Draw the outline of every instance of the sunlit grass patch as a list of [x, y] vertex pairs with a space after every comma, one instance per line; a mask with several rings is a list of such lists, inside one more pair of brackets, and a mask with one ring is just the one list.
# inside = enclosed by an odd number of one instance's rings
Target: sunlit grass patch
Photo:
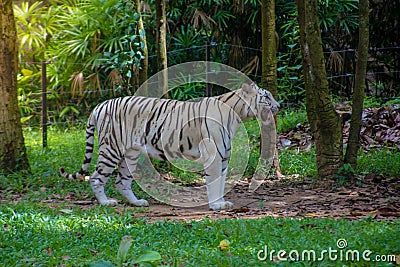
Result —
[[[278, 218], [269, 217], [249, 220], [231, 219], [214, 220], [205, 219], [201, 221], [181, 222], [160, 221], [155, 223], [148, 223], [142, 219], [135, 218], [127, 209], [122, 212], [114, 208], [98, 207], [82, 210], [77, 207], [69, 209], [51, 208], [32, 203], [21, 203], [14, 205], [0, 206], [0, 266], [84, 266], [101, 261], [108, 261], [113, 264], [118, 264], [117, 252], [122, 236], [132, 236], [132, 245], [127, 253], [127, 262], [149, 250], [158, 252], [162, 257], [157, 266], [270, 266], [276, 264], [286, 264], [288, 260], [277, 259], [276, 251], [283, 250], [287, 251], [286, 257], [290, 251], [315, 250], [319, 258], [323, 250], [335, 250], [339, 253], [337, 242], [343, 238], [347, 243], [346, 250], [372, 251], [371, 259], [376, 255], [398, 255], [400, 251], [398, 240], [400, 225], [400, 221], [373, 221], [369, 219], [357, 221], [306, 218], [302, 219]], [[322, 266], [358, 265], [358, 261], [332, 260], [326, 255], [319, 260], [289, 260], [303, 266], [317, 263]], [[223, 239], [229, 241], [229, 247], [224, 249], [218, 247]], [[375, 266], [390, 266], [388, 262], [374, 262]], [[269, 254], [264, 258], [265, 247], [274, 257], [269, 258]], [[367, 261], [361, 259], [361, 265], [368, 265]]]

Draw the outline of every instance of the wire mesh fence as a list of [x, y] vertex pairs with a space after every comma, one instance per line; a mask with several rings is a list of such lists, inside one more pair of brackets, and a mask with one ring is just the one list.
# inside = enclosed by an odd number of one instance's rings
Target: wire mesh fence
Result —
[[[28, 127], [35, 127], [47, 125], [79, 125], [85, 123], [85, 115], [89, 114], [94, 105], [106, 99], [128, 94], [115, 88], [88, 88], [79, 93], [72, 94], [70, 90], [65, 90], [54, 92], [50, 91], [32, 92], [24, 97], [29, 97], [29, 118], [23, 124]], [[257, 82], [261, 82], [261, 49], [228, 44], [209, 43], [202, 46], [198, 46], [176, 49], [168, 52], [168, 61], [170, 66], [186, 62], [199, 60], [203, 61], [207, 59], [207, 52], [211, 61], [222, 63], [240, 70], [246, 74], [253, 80]], [[366, 85], [366, 93], [380, 98], [400, 97], [400, 47], [388, 47], [386, 48], [377, 48], [369, 50]], [[354, 84], [354, 76], [357, 54], [356, 49], [345, 49], [347, 50], [325, 52], [326, 66], [329, 84], [333, 94], [346, 97], [351, 96]], [[295, 53], [291, 54], [278, 53], [278, 86], [282, 100], [286, 106], [296, 105], [304, 99], [302, 95], [304, 90], [301, 66], [301, 56]], [[149, 58], [149, 76], [156, 73], [156, 57], [152, 54]], [[41, 65], [41, 62], [22, 62], [21, 65], [32, 64]], [[48, 97], [46, 106], [42, 106], [44, 97]], [[217, 89], [214, 94], [220, 93]], [[49, 111], [43, 114], [44, 109]], [[61, 111], [64, 116], [60, 118]], [[51, 81], [51, 76], [46, 78]], [[201, 90], [206, 90], [203, 86]], [[23, 100], [23, 96], [19, 97]]]

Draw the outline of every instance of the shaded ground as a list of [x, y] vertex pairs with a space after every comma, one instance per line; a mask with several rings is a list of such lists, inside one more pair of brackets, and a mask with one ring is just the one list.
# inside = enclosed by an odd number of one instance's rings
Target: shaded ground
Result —
[[[212, 211], [205, 205], [200, 207], [190, 208], [175, 207], [158, 203], [154, 200], [149, 199], [150, 207], [136, 214], [137, 208], [128, 206], [121, 202], [114, 208], [119, 212], [128, 212], [135, 209], [135, 216], [147, 219], [150, 222], [161, 220], [182, 220], [186, 221], [203, 219], [207, 217], [211, 219], [224, 218], [254, 218], [266, 216], [300, 218], [305, 217], [363, 219], [370, 217], [375, 220], [400, 219], [400, 178], [386, 178], [369, 174], [361, 179], [356, 179], [344, 185], [324, 181], [316, 183], [310, 179], [300, 181], [295, 177], [265, 182], [255, 193], [247, 190], [248, 186], [245, 182], [238, 184], [227, 194], [226, 199], [234, 202], [234, 209], [226, 211]], [[85, 196], [82, 200], [82, 195], [77, 196], [72, 192], [67, 198], [54, 195], [42, 201], [51, 207], [61, 207], [65, 208], [78, 206], [84, 209], [98, 205], [92, 194]], [[21, 202], [21, 195], [8, 195], [8, 199], [1, 199], [0, 203], [15, 202]]]
[[136, 214], [136, 216], [145, 217], [150, 221], [167, 219], [176, 220], [196, 220], [206, 218], [251, 218], [264, 216], [287, 217], [327, 217], [334, 218], [345, 217], [349, 219], [361, 219], [371, 217], [378, 220], [400, 218], [400, 181], [396, 178], [391, 179], [372, 175], [368, 175], [362, 180], [355, 180], [352, 185], [338, 187], [334, 184], [324, 183], [315, 183], [309, 180], [294, 182], [290, 182], [286, 179], [268, 182], [253, 193], [248, 192], [245, 184], [235, 186], [233, 190], [227, 194], [226, 199], [235, 203], [234, 209], [227, 211], [210, 211], [207, 206], [192, 208], [181, 208], [158, 204], [152, 204], [148, 211]]

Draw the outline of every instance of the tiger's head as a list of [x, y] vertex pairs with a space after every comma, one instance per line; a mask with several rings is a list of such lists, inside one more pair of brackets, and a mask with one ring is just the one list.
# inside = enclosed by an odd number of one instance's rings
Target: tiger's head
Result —
[[280, 106], [278, 102], [277, 102], [269, 91], [258, 87], [255, 83], [249, 85], [245, 83], [242, 86], [243, 97], [249, 106], [252, 111], [258, 116], [263, 117], [265, 112], [269, 111], [273, 114], [276, 114], [278, 111]]

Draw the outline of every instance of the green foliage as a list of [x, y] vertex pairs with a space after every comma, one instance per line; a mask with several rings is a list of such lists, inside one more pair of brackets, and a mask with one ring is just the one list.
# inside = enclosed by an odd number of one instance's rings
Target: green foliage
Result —
[[289, 149], [280, 151], [279, 156], [280, 164], [282, 173], [286, 175], [293, 175], [295, 174], [300, 176], [300, 178], [307, 176], [315, 177], [317, 174], [316, 158], [315, 154], [315, 150], [313, 147], [310, 151], [304, 152], [298, 152], [294, 150]]
[[118, 1], [118, 4], [114, 5], [108, 12], [110, 17], [113, 21], [113, 25], [118, 25], [118, 27], [112, 27], [110, 32], [105, 35], [111, 36], [101, 45], [101, 49], [104, 51], [104, 59], [96, 59], [103, 64], [100, 66], [105, 68], [106, 72], [110, 73], [114, 70], [118, 70], [123, 79], [123, 83], [118, 85], [132, 90], [134, 85], [133, 78], [135, 72], [135, 68], [140, 67], [140, 63], [143, 58], [142, 52], [144, 48], [144, 43], [140, 41], [146, 35], [145, 31], [137, 32], [137, 22], [140, 18], [140, 14], [134, 12], [135, 7], [131, 1]]
[[397, 98], [394, 98], [390, 100], [386, 100], [384, 104], [384, 106], [389, 106], [400, 105], [400, 97], [395, 97]]
[[59, 115], [60, 119], [62, 117], [67, 113], [71, 111], [76, 114], [79, 114], [79, 111], [73, 106], [67, 106], [63, 108]]
[[337, 173], [335, 174], [334, 174], [333, 178], [337, 180], [337, 181], [340, 186], [350, 181], [353, 179], [356, 173], [356, 172], [351, 165], [352, 164], [344, 164], [343, 166], [339, 168]]
[[[297, 9], [295, 1], [276, 1], [276, 26], [279, 37], [279, 44], [278, 65], [277, 73], [278, 77], [278, 88], [279, 98], [285, 102], [294, 103], [304, 103], [304, 84], [303, 79], [301, 54], [299, 42], [299, 27], [297, 19]], [[354, 0], [341, 1], [339, 0], [327, 1], [323, 0], [319, 2], [319, 16], [323, 46], [328, 51], [342, 50], [348, 46], [355, 47], [356, 43], [354, 39], [355, 34], [358, 27], [358, 1]], [[332, 53], [326, 58], [328, 71], [335, 73], [344, 68], [345, 61], [339, 53]]]
[[190, 48], [196, 45], [204, 45], [206, 40], [203, 35], [199, 32], [192, 26], [189, 24], [185, 26], [183, 25], [182, 25], [179, 32], [176, 33], [175, 37], [173, 37], [173, 39], [177, 48]]
[[[234, 2], [225, 0], [217, 1], [197, 1], [191, 2], [189, 6], [187, 1], [180, 0], [180, 1], [169, 2], [166, 7], [170, 30], [167, 47], [182, 49], [182, 50], [174, 51], [168, 59], [171, 64], [205, 59], [204, 46], [206, 41], [210, 41], [215, 42], [221, 45], [212, 49], [219, 51], [212, 54], [212, 60], [218, 62], [231, 63], [235, 62], [240, 64], [239, 68], [243, 67], [248, 63], [241, 53], [237, 52], [241, 46], [256, 47], [260, 47], [259, 38], [254, 38], [254, 34], [258, 34], [260, 27], [260, 15], [259, 10], [262, 2], [258, 0]], [[224, 44], [234, 44], [227, 52], [222, 48]], [[192, 49], [189, 51], [186, 49], [199, 47], [197, 46], [202, 46], [203, 50]], [[149, 50], [154, 52], [155, 46], [150, 43]]]
[[57, 8], [54, 6], [46, 7], [42, 1], [36, 1], [31, 4], [28, 2], [22, 2], [21, 5], [14, 5], [14, 13], [18, 29], [18, 38], [20, 41], [20, 46], [19, 53], [23, 56], [29, 57], [33, 56], [37, 59], [44, 56], [43, 55], [48, 43], [48, 38], [52, 35], [56, 34], [58, 30], [57, 23]]
[[279, 133], [284, 132], [290, 130], [294, 128], [298, 125], [300, 124], [304, 125], [307, 121], [307, 115], [304, 109], [295, 109], [297, 110], [291, 109], [287, 109], [283, 110], [278, 113], [278, 117], [277, 132]]
[[[319, 18], [322, 32], [321, 34], [324, 46], [332, 50], [338, 49], [342, 49], [344, 44], [349, 44], [352, 40], [352, 36], [355, 32], [358, 26], [358, 0], [348, 0], [344, 1], [340, 0], [319, 0]], [[276, 5], [277, 21], [277, 28], [281, 30], [281, 34], [280, 35], [283, 42], [288, 45], [294, 45], [298, 41], [299, 35], [299, 28], [297, 20], [297, 9], [294, 1], [277, 1]]]
[[194, 100], [203, 97], [205, 97], [206, 88], [206, 84], [205, 83], [197, 82], [192, 82], [191, 77], [184, 77], [182, 74], [181, 77], [177, 79], [176, 80], [177, 83], [182, 84], [182, 85], [172, 88], [169, 92], [169, 94], [172, 99], [181, 100]]
[[[136, 11], [133, 1], [115, 0], [61, 0], [63, 1], [25, 2], [14, 6], [20, 42], [21, 73], [25, 69], [19, 80], [20, 102], [23, 120], [38, 124], [39, 118], [34, 116], [39, 108], [40, 76], [40, 67], [36, 62], [50, 60], [48, 71], [50, 121], [62, 121], [88, 115], [87, 111], [102, 100], [115, 96], [131, 94], [136, 87], [135, 78], [139, 69], [143, 46], [142, 37], [147, 36], [150, 55], [154, 54], [155, 48], [154, 14], [155, 10], [154, 2], [150, 1], [143, 5], [144, 23], [147, 31], [138, 31], [137, 22], [140, 16]], [[169, 58], [169, 66], [186, 61], [201, 60], [205, 58], [204, 47], [205, 41], [213, 41], [219, 44], [212, 48], [212, 60], [229, 64], [240, 69], [248, 64], [246, 61], [256, 62], [243, 46], [257, 48], [261, 46], [260, 38], [253, 38], [260, 33], [261, 27], [260, 0], [232, 1], [196, 1], [188, 5], [187, 0], [168, 2], [166, 7], [169, 28], [167, 49], [171, 52]], [[279, 98], [285, 103], [298, 103], [303, 101], [304, 93], [296, 5], [295, 1], [276, 1], [277, 32], [279, 37], [278, 62]], [[324, 47], [331, 50], [339, 49], [352, 44], [357, 27], [357, 0], [319, 1], [320, 18]], [[189, 86], [174, 90], [173, 97], [177, 99], [186, 99], [197, 98], [203, 94]], [[156, 69], [150, 56], [150, 73]], [[342, 59], [328, 59], [340, 64]], [[69, 106], [75, 106], [79, 113], [70, 108], [64, 109]], [[251, 69], [257, 74], [258, 66]]]
[[360, 153], [357, 164], [357, 173], [365, 174], [369, 173], [391, 177], [399, 177], [400, 163], [400, 153], [399, 149], [374, 149], [366, 153]]
[[277, 73], [279, 81], [278, 86], [278, 93], [279, 99], [284, 102], [293, 103], [301, 103], [303, 99], [305, 90], [304, 92], [303, 76], [301, 70], [302, 67], [300, 54], [292, 51], [293, 50], [297, 50], [299, 53], [298, 48], [293, 48], [296, 46], [292, 46], [291, 52], [284, 54], [279, 55], [278, 58], [279, 65], [277, 69]]
[[[48, 99], [49, 109], [55, 113], [50, 116], [51, 120], [57, 120], [67, 117], [65, 112], [74, 119], [77, 113], [74, 109], [63, 110], [64, 106], [77, 106], [77, 102], [82, 104], [86, 111], [89, 104], [85, 101], [90, 100], [91, 107], [106, 97], [115, 96], [109, 88], [115, 89], [119, 96], [131, 92], [135, 75], [139, 68], [144, 44], [140, 40], [139, 36], [146, 32], [138, 32], [136, 24], [140, 16], [132, 2], [120, 0], [63, 0], [44, 4], [38, 1], [31, 4], [24, 2], [20, 5], [14, 5], [16, 20], [21, 47], [19, 51], [23, 62], [21, 69], [22, 75], [19, 76], [19, 90], [20, 102], [24, 112], [23, 117], [29, 119], [37, 107], [36, 99], [32, 95], [39, 92], [41, 87], [40, 74], [41, 67], [40, 61], [52, 61], [47, 66], [48, 78]], [[57, 115], [64, 110], [63, 115]]]
[[[304, 218], [300, 219], [271, 217], [247, 220], [239, 219], [204, 220], [187, 222], [173, 222], [163, 221], [148, 223], [143, 219], [137, 219], [132, 215], [133, 207], [121, 211], [115, 208], [94, 207], [85, 209], [74, 206], [68, 214], [61, 212], [58, 206], [49, 207], [28, 201], [15, 204], [0, 205], [0, 265], [5, 266], [86, 266], [98, 261], [97, 266], [131, 266], [140, 262], [149, 262], [161, 266], [267, 266], [275, 264], [269, 259], [263, 262], [257, 259], [257, 254], [267, 244], [269, 251], [313, 249], [319, 253], [329, 248], [337, 249], [337, 240], [344, 238], [348, 244], [347, 249], [363, 251], [369, 249], [376, 255], [400, 254], [398, 239], [400, 226], [398, 221], [375, 221], [369, 220], [349, 221], [345, 219], [324, 219]], [[124, 236], [132, 236], [132, 244], [126, 256], [126, 261], [121, 265], [116, 250]], [[326, 257], [319, 264], [323, 266], [341, 266], [355, 263], [337, 260], [332, 262]], [[221, 240], [230, 240], [229, 250], [222, 250], [218, 247]], [[297, 263], [308, 266], [315, 263], [308, 261], [300, 261]], [[387, 266], [392, 263], [382, 263], [374, 262], [375, 266]], [[362, 261], [359, 263], [368, 266], [368, 262]]]
[[[75, 0], [74, 2], [64, 1], [60, 8], [62, 12], [59, 16], [58, 22], [60, 29], [59, 35], [53, 40], [52, 49], [48, 52], [52, 55], [57, 56], [58, 60], [55, 64], [61, 64], [82, 63], [81, 69], [74, 71], [83, 72], [85, 77], [89, 77], [93, 73], [102, 72], [106, 75], [110, 74], [113, 69], [117, 69], [120, 73], [124, 86], [129, 85], [132, 74], [128, 70], [132, 70], [133, 66], [139, 66], [139, 62], [142, 56], [141, 51], [143, 47], [138, 36], [139, 34], [136, 29], [136, 24], [140, 16], [135, 12], [135, 8], [131, 2], [116, 0], [95, 1], [79, 0]], [[109, 62], [110, 64], [103, 64]]]
[[358, 0], [324, 0], [320, 0], [319, 17], [323, 33], [322, 32], [323, 42], [332, 49], [344, 48], [343, 47], [344, 44], [348, 44], [352, 41], [353, 35], [355, 31], [358, 27]]
[[[116, 259], [118, 267], [126, 266], [128, 264], [138, 264], [141, 266], [157, 266], [156, 263], [161, 260], [161, 256], [158, 252], [152, 251], [146, 251], [135, 259], [128, 260], [128, 253], [133, 241], [131, 236], [123, 236], [117, 252], [117, 259]], [[116, 267], [108, 261], [100, 261], [100, 262], [93, 264], [88, 265], [91, 267]]]
[[18, 88], [18, 98], [19, 108], [21, 115], [21, 122], [23, 123], [30, 120], [32, 118], [36, 108], [41, 104], [40, 95], [41, 87], [40, 89], [40, 84], [37, 83], [38, 77], [40, 77], [40, 72], [35, 72], [26, 69], [22, 69], [21, 74], [17, 74]]
[[389, 100], [388, 99], [384, 99], [378, 98], [375, 96], [368, 96], [364, 98], [364, 107], [367, 108], [379, 108], [385, 106], [389, 106], [400, 105], [400, 97], [393, 98]]
[[277, 63], [278, 91], [279, 97], [283, 102], [294, 103], [302, 102], [304, 94], [304, 86], [302, 70], [302, 63], [300, 46], [299, 41], [299, 26], [297, 20], [297, 8], [294, 1], [286, 2], [288, 1], [277, 1], [276, 6], [276, 27], [279, 32], [280, 53], [277, 56]]

